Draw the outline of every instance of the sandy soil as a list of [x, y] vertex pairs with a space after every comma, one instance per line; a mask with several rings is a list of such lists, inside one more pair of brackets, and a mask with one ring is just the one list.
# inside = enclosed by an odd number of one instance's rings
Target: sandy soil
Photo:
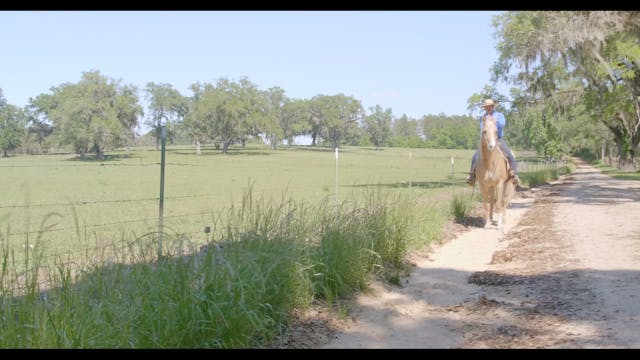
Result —
[[299, 316], [300, 320], [283, 346], [290, 348], [640, 348], [640, 207], [640, 182], [613, 179], [603, 175], [591, 166], [580, 164], [575, 172], [547, 186], [518, 193], [512, 204], [504, 230], [479, 228], [475, 222], [448, 241], [414, 257], [415, 268], [400, 287], [378, 282], [374, 283], [369, 291], [358, 296], [346, 316], [338, 317], [319, 307]]

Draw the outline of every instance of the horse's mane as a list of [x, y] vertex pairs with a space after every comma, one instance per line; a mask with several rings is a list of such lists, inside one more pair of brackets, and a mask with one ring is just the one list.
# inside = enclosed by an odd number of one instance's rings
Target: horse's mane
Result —
[[[492, 115], [483, 115], [482, 119], [483, 123], [487, 124], [486, 123], [485, 121], [490, 121], [496, 128], [496, 132], [497, 130], [497, 119]], [[507, 164], [507, 170], [511, 169], [510, 168], [510, 163], [509, 165], [507, 154], [506, 155], [500, 146], [498, 146], [496, 150], [497, 150], [501, 158], [505, 160]], [[479, 145], [480, 151], [482, 147], [483, 138], [482, 133], [481, 136]]]

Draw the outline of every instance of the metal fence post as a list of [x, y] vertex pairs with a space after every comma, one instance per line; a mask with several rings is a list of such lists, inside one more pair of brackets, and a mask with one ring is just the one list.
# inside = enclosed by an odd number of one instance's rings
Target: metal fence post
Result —
[[162, 124], [161, 129], [161, 165], [160, 184], [159, 207], [159, 231], [158, 254], [158, 260], [160, 260], [162, 256], [163, 230], [163, 217], [164, 195], [164, 186], [165, 164], [165, 156], [166, 134], [166, 126]]

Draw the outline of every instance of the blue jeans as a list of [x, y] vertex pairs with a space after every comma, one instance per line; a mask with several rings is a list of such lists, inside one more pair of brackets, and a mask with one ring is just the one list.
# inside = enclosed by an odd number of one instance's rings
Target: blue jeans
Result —
[[[507, 144], [503, 138], [498, 139], [498, 143], [501, 149], [508, 159], [510, 166], [514, 171], [517, 175], [517, 164], [515, 159]], [[470, 172], [473, 173], [475, 170], [476, 165], [479, 152], [477, 149], [472, 158], [472, 160]]]

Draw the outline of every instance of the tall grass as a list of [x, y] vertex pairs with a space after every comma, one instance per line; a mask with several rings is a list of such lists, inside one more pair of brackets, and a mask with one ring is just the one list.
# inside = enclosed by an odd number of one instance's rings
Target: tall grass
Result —
[[551, 181], [557, 180], [560, 176], [565, 174], [572, 173], [576, 168], [572, 162], [569, 162], [564, 165], [560, 166], [550, 165], [552, 166], [545, 166], [541, 168], [536, 168], [535, 170], [522, 173], [520, 177], [523, 183], [528, 185], [530, 187], [535, 187], [549, 183]]
[[[154, 259], [155, 249], [144, 239], [121, 241], [101, 258], [84, 259], [83, 265], [76, 269], [70, 264], [59, 261], [52, 267], [44, 267], [46, 283], [30, 276], [27, 288], [14, 288], [19, 282], [3, 261], [0, 294], [0, 348], [239, 348], [268, 346], [284, 332], [293, 309], [306, 307], [315, 300], [335, 301], [365, 287], [374, 276], [402, 262], [411, 239], [413, 205], [408, 200], [388, 198], [376, 192], [362, 198], [346, 199], [338, 204], [328, 199], [313, 205], [283, 197], [279, 200], [255, 199], [249, 190], [238, 207], [231, 207], [209, 243], [201, 248], [178, 234], [167, 237], [165, 257]], [[2, 258], [7, 259], [11, 254], [3, 247]], [[120, 247], [123, 242], [130, 244], [127, 248]]]

